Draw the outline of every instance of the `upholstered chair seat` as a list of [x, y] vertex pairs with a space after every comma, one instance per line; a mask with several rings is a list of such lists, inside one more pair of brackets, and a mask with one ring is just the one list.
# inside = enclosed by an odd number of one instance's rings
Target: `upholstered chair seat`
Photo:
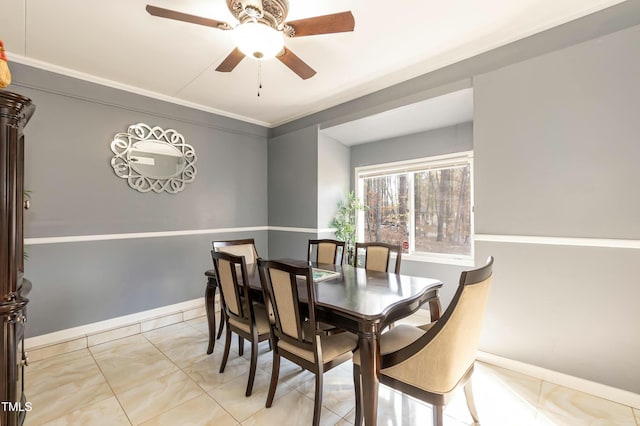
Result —
[[[433, 322], [424, 326], [419, 327], [411, 325], [403, 324], [398, 325], [383, 334], [383, 338], [380, 339], [380, 350], [381, 356], [394, 352], [413, 343], [425, 334], [427, 326], [433, 325]], [[353, 363], [359, 365], [360, 365], [360, 350], [355, 350], [353, 357]]]
[[[254, 312], [256, 324], [256, 327], [258, 334], [268, 334], [270, 331], [269, 317], [265, 308], [263, 304], [254, 303]], [[238, 320], [234, 318], [229, 318], [229, 322], [232, 326], [242, 330], [247, 333], [251, 332], [249, 324]]]
[[[353, 350], [357, 344], [357, 337], [351, 333], [341, 333], [336, 334], [320, 336], [320, 343], [323, 362], [330, 362], [342, 355]], [[309, 361], [314, 363], [314, 351], [304, 349], [282, 340], [278, 342], [278, 347]]]

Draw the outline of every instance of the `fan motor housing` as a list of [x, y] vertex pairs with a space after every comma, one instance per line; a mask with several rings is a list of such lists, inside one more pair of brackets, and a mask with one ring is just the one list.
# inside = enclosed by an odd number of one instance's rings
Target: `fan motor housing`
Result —
[[289, 4], [288, 0], [227, 0], [227, 6], [232, 14], [241, 24], [250, 21], [256, 21], [267, 25], [277, 30], [282, 30], [284, 22], [288, 13]]

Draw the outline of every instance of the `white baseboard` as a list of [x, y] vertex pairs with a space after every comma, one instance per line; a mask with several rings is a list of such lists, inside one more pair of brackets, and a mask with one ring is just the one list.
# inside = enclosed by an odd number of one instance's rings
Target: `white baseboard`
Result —
[[67, 329], [25, 339], [24, 346], [26, 350], [48, 346], [104, 332], [115, 329], [142, 323], [142, 322], [191, 310], [204, 307], [204, 297], [188, 301], [136, 313]]
[[513, 360], [485, 352], [478, 351], [476, 359], [483, 362], [517, 372], [549, 382], [563, 386], [625, 405], [640, 409], [640, 394], [638, 394], [599, 383], [580, 378], [518, 361]]

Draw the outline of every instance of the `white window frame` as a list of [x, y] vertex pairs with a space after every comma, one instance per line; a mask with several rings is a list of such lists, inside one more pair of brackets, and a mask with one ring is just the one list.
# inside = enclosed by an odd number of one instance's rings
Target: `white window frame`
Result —
[[[442, 254], [436, 253], [415, 252], [415, 197], [410, 197], [409, 242], [409, 254], [403, 253], [402, 260], [470, 266], [474, 266], [475, 262], [474, 223], [474, 184], [473, 151], [466, 151], [456, 153], [388, 163], [356, 167], [354, 180], [356, 196], [361, 199], [364, 189], [361, 178], [400, 173], [451, 166], [462, 162], [470, 166], [470, 194], [471, 212], [470, 217], [471, 255]], [[359, 211], [357, 217], [357, 241], [364, 241], [364, 224], [365, 218], [364, 211]], [[410, 193], [414, 194], [414, 180], [410, 178]]]

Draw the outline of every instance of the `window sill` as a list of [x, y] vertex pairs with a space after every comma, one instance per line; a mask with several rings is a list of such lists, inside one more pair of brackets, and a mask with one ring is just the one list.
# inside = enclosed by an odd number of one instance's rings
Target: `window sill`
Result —
[[448, 265], [464, 266], [475, 267], [475, 262], [473, 258], [465, 259], [461, 258], [447, 257], [432, 256], [426, 255], [413, 254], [407, 255], [403, 254], [402, 261], [411, 261], [429, 263], [447, 264]]

